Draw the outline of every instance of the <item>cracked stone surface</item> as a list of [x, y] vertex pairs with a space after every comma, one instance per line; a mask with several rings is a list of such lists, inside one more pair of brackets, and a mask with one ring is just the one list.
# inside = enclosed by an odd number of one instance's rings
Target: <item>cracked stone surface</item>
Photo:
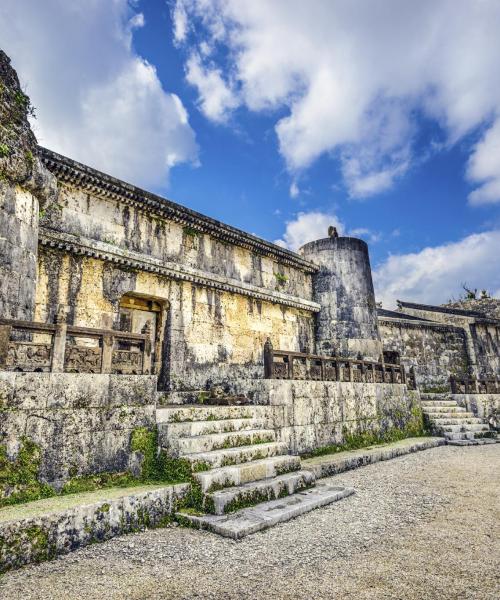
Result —
[[22, 599], [128, 599], [211, 598], [216, 599], [305, 598], [408, 599], [413, 600], [449, 598], [495, 600], [499, 597], [500, 483], [500, 444], [470, 447], [441, 447], [379, 463], [338, 475], [325, 481], [356, 488], [356, 494], [342, 501], [238, 542], [206, 532], [173, 527], [126, 536], [83, 549], [52, 562], [28, 567], [5, 575], [0, 581], [0, 596], [5, 600]]

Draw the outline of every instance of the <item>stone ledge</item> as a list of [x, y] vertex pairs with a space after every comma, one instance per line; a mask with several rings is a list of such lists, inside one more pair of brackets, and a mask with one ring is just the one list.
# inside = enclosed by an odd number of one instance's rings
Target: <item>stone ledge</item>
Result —
[[446, 439], [438, 437], [423, 437], [421, 438], [410, 438], [393, 443], [378, 446], [374, 446], [358, 450], [341, 452], [334, 454], [308, 459], [302, 461], [302, 469], [306, 469], [312, 471], [317, 478], [329, 477], [341, 473], [384, 460], [388, 460], [411, 453], [441, 446], [446, 444]]
[[190, 484], [185, 483], [171, 486], [150, 485], [131, 488], [116, 488], [52, 498], [0, 509], [0, 573], [34, 562], [41, 562], [69, 552], [92, 543], [104, 541], [120, 535], [148, 528], [161, 527], [173, 514], [179, 501], [183, 499], [190, 489]]
[[201, 232], [209, 234], [213, 237], [250, 250], [266, 256], [270, 256], [283, 263], [299, 269], [307, 273], [313, 273], [317, 271], [318, 267], [298, 254], [216, 220], [149, 192], [110, 176], [88, 166], [43, 147], [38, 147], [43, 162], [47, 169], [56, 176], [58, 180], [70, 184], [75, 185], [100, 197], [111, 198], [125, 204], [135, 206], [150, 213], [155, 213], [169, 220], [194, 227]]
[[250, 297], [267, 302], [314, 312], [319, 312], [320, 304], [307, 299], [260, 287], [234, 279], [207, 272], [172, 261], [165, 261], [139, 253], [113, 246], [107, 243], [40, 227], [39, 243], [44, 246], [78, 255], [82, 255], [94, 258], [122, 266], [169, 277], [177, 281], [185, 281], [218, 290]]

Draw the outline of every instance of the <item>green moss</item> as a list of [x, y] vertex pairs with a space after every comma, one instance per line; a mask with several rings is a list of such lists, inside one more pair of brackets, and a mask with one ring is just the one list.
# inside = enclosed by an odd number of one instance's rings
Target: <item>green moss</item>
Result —
[[0, 491], [3, 495], [0, 499], [0, 507], [49, 497], [55, 495], [55, 490], [50, 486], [39, 481], [38, 476], [40, 468], [41, 453], [39, 447], [27, 438], [23, 437], [17, 457], [13, 460], [9, 459], [5, 446], [0, 446]]
[[195, 237], [196, 237], [201, 234], [200, 233], [199, 231], [189, 226], [185, 226], [183, 229], [184, 234], [188, 236]]
[[171, 484], [190, 481], [192, 472], [191, 464], [187, 459], [169, 457], [165, 451], [158, 449], [158, 436], [157, 429], [150, 429], [142, 427], [133, 431], [131, 437], [131, 450], [142, 454], [141, 474], [139, 478], [142, 482], [158, 482]]
[[203, 472], [207, 471], [211, 469], [211, 464], [205, 461], [198, 461], [193, 464], [192, 465], [192, 472], [195, 473]]
[[8, 145], [4, 143], [0, 143], [0, 158], [3, 158], [9, 156], [10, 152], [10, 149]]
[[420, 437], [428, 434], [424, 426], [424, 422], [422, 410], [419, 406], [414, 406], [410, 412], [410, 417], [403, 427], [390, 427], [384, 431], [380, 430], [369, 430], [352, 433], [344, 428], [343, 433], [343, 443], [324, 446], [307, 453], [301, 454], [302, 458], [310, 458], [332, 454], [340, 452], [365, 448], [376, 445], [385, 444], [394, 442], [411, 437]]
[[427, 386], [423, 386], [421, 390], [422, 392], [423, 393], [437, 393], [435, 394], [444, 393], [449, 393], [450, 389], [449, 385], [445, 384], [442, 385]]
[[141, 473], [137, 477], [128, 472], [114, 473], [105, 472], [92, 475], [76, 476], [77, 469], [73, 465], [69, 470], [70, 478], [58, 493], [49, 485], [39, 481], [39, 475], [41, 455], [39, 447], [26, 437], [21, 440], [21, 447], [15, 460], [9, 460], [5, 446], [0, 446], [0, 498], [0, 507], [33, 501], [53, 496], [87, 492], [114, 487], [131, 487], [150, 483], [173, 484], [191, 481], [193, 471], [205, 471], [211, 467], [208, 463], [200, 462], [193, 466], [188, 460], [169, 457], [164, 451], [158, 450], [157, 429], [138, 428], [131, 433], [130, 449], [142, 455]]
[[198, 394], [197, 401], [198, 403], [203, 404], [210, 396], [209, 392], [207, 391], [203, 391]]
[[201, 516], [205, 513], [194, 508], [186, 507], [181, 507], [178, 512], [189, 515], [196, 516]]
[[275, 471], [277, 476], [286, 474], [297, 470], [297, 466], [292, 462], [288, 463], [287, 463], [280, 465], [275, 466]]
[[141, 427], [132, 431], [130, 442], [130, 449], [134, 452], [138, 452], [142, 454], [141, 477], [144, 481], [149, 481], [158, 479], [158, 472], [159, 468], [158, 459], [158, 455], [157, 434], [156, 430], [152, 430], [145, 427]]
[[288, 280], [288, 276], [284, 275], [285, 274], [275, 272], [274, 275], [278, 284], [278, 285], [282, 285], [286, 284]]
[[99, 474], [76, 477], [72, 478], [65, 483], [60, 492], [61, 495], [86, 492], [115, 487], [131, 487], [135, 485], [141, 485], [142, 481], [126, 472], [118, 473], [109, 473], [105, 472]]

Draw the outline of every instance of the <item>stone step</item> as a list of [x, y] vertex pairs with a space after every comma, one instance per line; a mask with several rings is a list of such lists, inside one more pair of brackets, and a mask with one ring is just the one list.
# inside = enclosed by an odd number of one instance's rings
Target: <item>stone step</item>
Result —
[[421, 400], [451, 400], [451, 392], [423, 392], [420, 394]]
[[454, 425], [469, 424], [483, 424], [483, 420], [479, 418], [475, 417], [455, 417], [457, 418], [451, 417], [447, 417], [445, 418], [432, 418], [432, 423], [436, 426]]
[[286, 473], [300, 470], [301, 462], [299, 456], [286, 455], [275, 456], [259, 460], [254, 460], [240, 464], [213, 469], [203, 472], [195, 473], [194, 476], [199, 483], [203, 493], [217, 489], [222, 489], [226, 487], [237, 486], [250, 482], [273, 477]]
[[285, 497], [304, 490], [314, 485], [315, 475], [310, 471], [301, 470], [267, 479], [251, 482], [238, 486], [232, 487], [206, 494], [204, 499], [205, 509], [212, 514], [221, 515], [261, 503]]
[[475, 418], [474, 413], [465, 411], [442, 411], [436, 412], [423, 410], [424, 414], [431, 419], [438, 418]]
[[199, 436], [248, 430], [264, 429], [266, 424], [265, 419], [253, 418], [244, 418], [242, 419], [212, 420], [198, 421], [190, 421], [163, 423], [158, 423], [159, 439], [160, 446], [167, 446], [169, 439], [185, 437]]
[[258, 430], [247, 430], [224, 433], [218, 433], [210, 435], [185, 437], [169, 439], [167, 449], [174, 456], [182, 456], [189, 454], [241, 447], [241, 446], [258, 445], [275, 441], [276, 435], [275, 430], [256, 429]]
[[461, 409], [464, 407], [460, 407], [456, 401], [445, 401], [441, 402], [435, 401], [421, 401], [422, 407], [424, 410], [429, 408], [444, 409], [449, 409], [454, 408]]
[[447, 425], [436, 427], [445, 433], [474, 432], [489, 432], [489, 426], [483, 423], [477, 424], [467, 424], [451, 425]]
[[285, 498], [263, 503], [253, 507], [243, 509], [227, 515], [209, 515], [199, 516], [177, 513], [177, 517], [181, 522], [185, 522], [194, 527], [208, 530], [226, 537], [238, 540], [248, 535], [271, 527], [277, 524], [282, 523], [318, 508], [347, 497], [354, 493], [354, 489], [325, 484], [320, 482], [314, 487]]
[[448, 440], [456, 441], [457, 440], [474, 440], [476, 439], [475, 432], [443, 432], [444, 437]]
[[263, 417], [269, 412], [269, 406], [223, 406], [201, 405], [194, 404], [192, 405], [177, 405], [163, 406], [156, 409], [156, 419], [157, 423], [166, 423], [190, 421], [210, 421], [234, 419], [239, 419]]
[[183, 458], [191, 462], [195, 471], [197, 465], [208, 465], [212, 468], [217, 468], [229, 466], [267, 458], [280, 455], [284, 455], [288, 453], [288, 445], [284, 442], [270, 442], [272, 443], [255, 444], [247, 446], [189, 454], [183, 456]]
[[462, 413], [467, 412], [466, 408], [457, 405], [453, 406], [422, 406], [422, 410], [424, 414], [429, 413]]
[[455, 440], [447, 440], [447, 445], [462, 446], [482, 445], [500, 443], [500, 440], [487, 438], [473, 438], [475, 439]]

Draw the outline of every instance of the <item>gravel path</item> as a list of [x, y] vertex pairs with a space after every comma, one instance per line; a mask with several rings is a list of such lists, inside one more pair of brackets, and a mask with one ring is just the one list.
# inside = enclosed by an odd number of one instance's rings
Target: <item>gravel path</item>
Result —
[[331, 478], [337, 483], [356, 487], [354, 496], [237, 543], [208, 533], [174, 527], [127, 536], [81, 550], [52, 562], [28, 567], [0, 578], [0, 596], [1, 600], [64, 599], [162, 599], [177, 598], [252, 599], [309, 598], [320, 599], [458, 599], [497, 600], [500, 596], [500, 444], [465, 448], [445, 446], [369, 466]]

